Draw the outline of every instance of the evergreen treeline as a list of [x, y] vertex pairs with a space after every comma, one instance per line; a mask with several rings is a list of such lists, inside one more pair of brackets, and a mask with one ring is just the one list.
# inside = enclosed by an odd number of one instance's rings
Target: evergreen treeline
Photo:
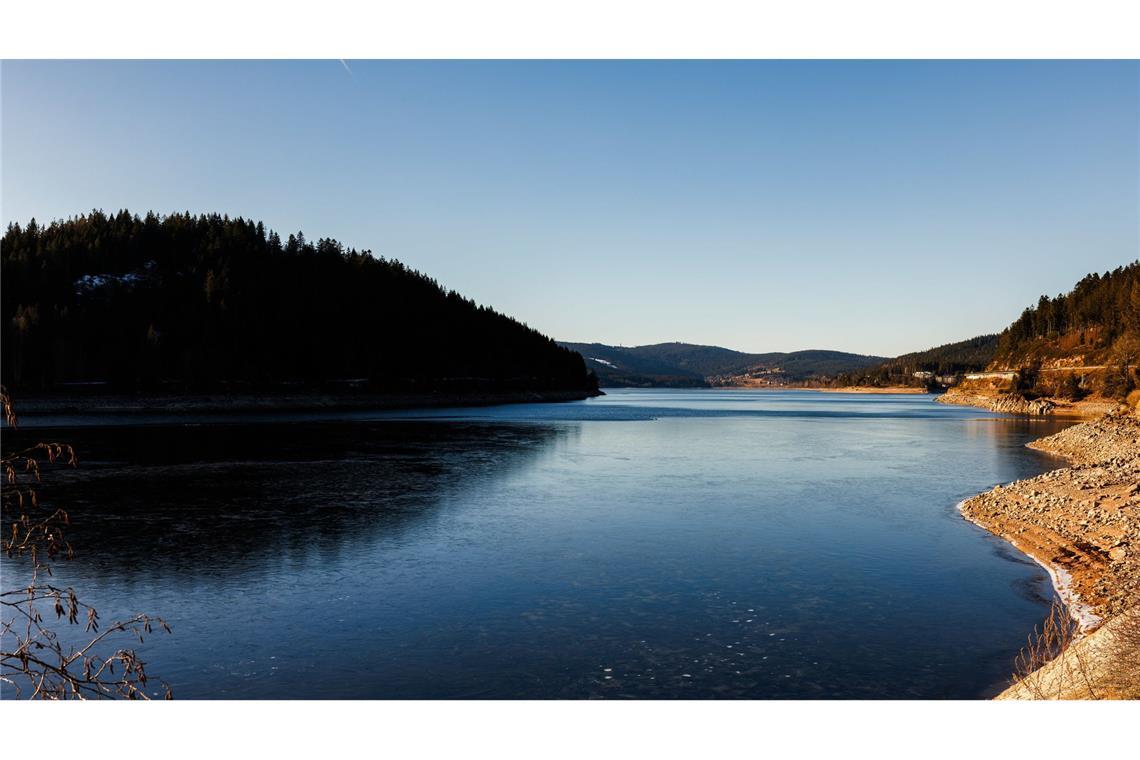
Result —
[[1038, 377], [1037, 370], [1050, 360], [1067, 359], [1076, 366], [1108, 366], [1109, 370], [1092, 387], [1113, 398], [1135, 387], [1133, 364], [1140, 362], [1140, 260], [1101, 275], [1094, 273], [1083, 278], [1071, 292], [1051, 298], [1043, 296], [999, 335], [989, 335], [897, 357], [870, 369], [840, 375], [834, 384], [844, 386], [940, 385], [937, 378], [915, 378], [915, 372], [929, 372], [937, 376], [947, 376], [985, 369], [1016, 369], [1023, 373], [1022, 390], [1074, 397], [1087, 389], [1079, 376]]
[[465, 298], [398, 262], [344, 247], [332, 238], [310, 243], [300, 232], [283, 240], [260, 223], [221, 215], [93, 213], [50, 224], [9, 225], [2, 242], [3, 378], [10, 387], [39, 390], [77, 382], [107, 382], [119, 390], [273, 387], [286, 383], [318, 385], [356, 379], [377, 390], [595, 390], [597, 382], [578, 355], [521, 323]]
[[[999, 340], [998, 335], [985, 335], [899, 356], [866, 370], [838, 375], [834, 384], [838, 386], [871, 386], [875, 387], [941, 385], [936, 378], [940, 376], [951, 376], [984, 369], [992, 360]], [[916, 372], [932, 373], [935, 377], [927, 378], [914, 377]]]
[[1090, 364], [1135, 361], [1140, 350], [1140, 260], [1101, 275], [1094, 273], [1083, 278], [1071, 292], [1051, 298], [1043, 295], [1035, 306], [1026, 309], [1021, 316], [1002, 333], [996, 352], [996, 360], [1004, 366], [1015, 367], [1034, 361], [1079, 354]]

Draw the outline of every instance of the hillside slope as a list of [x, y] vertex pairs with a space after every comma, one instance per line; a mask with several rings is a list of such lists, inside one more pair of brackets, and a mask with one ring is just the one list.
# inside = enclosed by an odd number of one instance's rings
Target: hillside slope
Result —
[[1140, 260], [1103, 274], [1091, 273], [1076, 284], [1071, 292], [1050, 298], [1044, 295], [1001, 334], [995, 353], [992, 369], [1014, 369], [1036, 363], [1045, 367], [1092, 366], [1134, 361], [1140, 354]]
[[398, 262], [344, 247], [331, 238], [308, 243], [301, 232], [285, 240], [251, 220], [218, 215], [108, 215], [97, 211], [50, 225], [9, 226], [2, 243], [3, 383], [15, 389], [39, 391], [77, 383], [97, 383], [121, 391], [259, 388], [349, 383], [380, 391], [448, 392], [538, 390], [596, 392], [596, 381], [579, 356], [527, 326], [461, 296]]
[[[905, 354], [860, 371], [841, 374], [835, 381], [836, 386], [860, 386], [877, 387], [939, 385], [937, 378], [982, 370], [993, 361], [998, 341], [998, 334], [981, 336], [920, 351]], [[917, 373], [929, 373], [935, 377], [929, 378], [919, 377]]]
[[560, 342], [561, 346], [580, 354], [591, 371], [595, 372], [602, 387], [707, 387], [704, 375], [672, 363], [625, 348], [596, 343], [589, 344], [583, 343]]
[[1134, 406], [1136, 402], [1134, 391], [1140, 384], [1140, 261], [1103, 274], [1090, 274], [1077, 283], [1071, 292], [1051, 298], [1043, 296], [1000, 334], [986, 372], [967, 377], [943, 397], [940, 401], [1027, 413], [1096, 413], [1126, 400]]
[[719, 347], [674, 342], [632, 347], [563, 342], [562, 346], [578, 352], [585, 358], [588, 366], [597, 373], [601, 386], [633, 386], [698, 387], [710, 385], [737, 385], [751, 379], [762, 379], [774, 385], [791, 384], [808, 380], [824, 378], [881, 362], [883, 358], [835, 351], [817, 350], [752, 354]]
[[1080, 280], [1071, 292], [1053, 297], [1043, 296], [1000, 334], [982, 336], [901, 356], [865, 370], [841, 375], [835, 382], [840, 386], [940, 385], [939, 378], [959, 378], [964, 375], [985, 375], [979, 378], [967, 377], [943, 400], [991, 406], [999, 394], [1018, 393], [1017, 403], [1043, 396], [1080, 400], [1091, 393], [1111, 400], [1125, 397], [1137, 384], [1135, 369], [1140, 362], [1140, 261], [1100, 275], [1093, 273]]

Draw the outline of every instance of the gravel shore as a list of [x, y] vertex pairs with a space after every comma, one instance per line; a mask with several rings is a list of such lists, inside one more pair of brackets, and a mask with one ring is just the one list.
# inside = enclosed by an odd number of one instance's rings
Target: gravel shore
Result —
[[1119, 407], [1118, 402], [1095, 398], [1084, 399], [1076, 402], [1053, 398], [1028, 399], [1019, 394], [967, 389], [954, 387], [934, 399], [939, 403], [951, 405], [970, 406], [981, 408], [1000, 413], [1036, 416], [1052, 415], [1059, 416], [1093, 417], [1112, 412]]
[[[963, 502], [960, 509], [967, 519], [1004, 538], [1049, 569], [1062, 598], [1085, 637], [1094, 641], [1070, 647], [1074, 654], [1087, 653], [1095, 671], [1105, 678], [1123, 668], [1140, 669], [1140, 663], [1115, 662], [1118, 648], [1103, 643], [1121, 624], [1113, 622], [1135, 607], [1140, 597], [1140, 417], [1133, 414], [1114, 413], [1069, 428], [1059, 433], [1030, 443], [1030, 447], [1068, 459], [1072, 464], [1037, 477], [998, 487]], [[1053, 689], [1061, 698], [1078, 698], [1120, 693], [1102, 688], [1103, 694], [1082, 694], [1074, 683], [1072, 689]], [[1025, 687], [1013, 687], [1002, 696], [1018, 698], [1030, 697]], [[1063, 678], [1063, 663], [1050, 663], [1057, 678]]]

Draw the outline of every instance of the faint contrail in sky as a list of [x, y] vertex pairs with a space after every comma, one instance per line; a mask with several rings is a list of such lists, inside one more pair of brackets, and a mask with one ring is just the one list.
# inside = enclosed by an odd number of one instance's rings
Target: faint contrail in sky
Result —
[[352, 71], [345, 59], [339, 59], [340, 63], [344, 66], [345, 70], [352, 76]]

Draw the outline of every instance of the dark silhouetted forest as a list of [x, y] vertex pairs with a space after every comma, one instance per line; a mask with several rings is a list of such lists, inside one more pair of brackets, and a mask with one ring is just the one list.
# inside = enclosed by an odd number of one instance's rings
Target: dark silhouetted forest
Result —
[[45, 390], [73, 383], [105, 383], [119, 391], [263, 388], [290, 386], [362, 386], [381, 391], [445, 391], [594, 390], [597, 383], [580, 356], [527, 326], [441, 287], [436, 281], [395, 261], [343, 246], [333, 239], [306, 240], [301, 232], [283, 239], [256, 221], [219, 215], [92, 213], [46, 225], [10, 225], [2, 240], [3, 380], [14, 389]]

